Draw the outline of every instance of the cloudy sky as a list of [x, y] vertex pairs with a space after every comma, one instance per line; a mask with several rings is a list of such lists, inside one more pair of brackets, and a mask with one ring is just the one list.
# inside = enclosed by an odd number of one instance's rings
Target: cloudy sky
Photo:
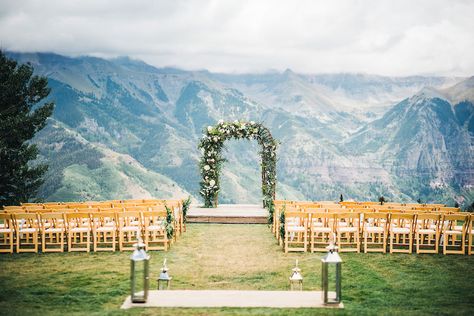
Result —
[[36, 51], [53, 52], [69, 55], [90, 55], [106, 57], [125, 56], [141, 59], [156, 66], [175, 66], [186, 69], [205, 69], [222, 72], [257, 72], [290, 69], [306, 73], [357, 72], [390, 75], [474, 75], [474, 0], [391, 0], [340, 1], [290, 0], [286, 1], [268, 0], [200, 0], [192, 1], [170, 0], [166, 1], [144, 0], [0, 0], [0, 47], [4, 50], [28, 52]]

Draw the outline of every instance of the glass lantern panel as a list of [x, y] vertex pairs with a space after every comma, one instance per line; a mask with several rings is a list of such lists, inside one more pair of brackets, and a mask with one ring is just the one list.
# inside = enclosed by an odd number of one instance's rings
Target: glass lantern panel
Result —
[[168, 281], [166, 280], [160, 280], [158, 281], [159, 285], [159, 290], [167, 290], [168, 288]]
[[135, 280], [134, 293], [132, 294], [139, 296], [143, 296], [144, 294], [145, 285], [144, 281], [145, 277], [145, 261], [139, 261], [135, 262]]
[[337, 291], [336, 290], [336, 264], [328, 264], [328, 291], [333, 292]]

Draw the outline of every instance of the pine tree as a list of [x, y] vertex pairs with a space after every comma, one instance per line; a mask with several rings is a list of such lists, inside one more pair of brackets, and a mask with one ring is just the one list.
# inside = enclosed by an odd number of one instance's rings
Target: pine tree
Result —
[[47, 86], [47, 78], [33, 75], [33, 67], [29, 64], [20, 65], [15, 61], [7, 57], [4, 52], [0, 51], [0, 205], [12, 205], [27, 201], [32, 198], [43, 181], [42, 177], [47, 169], [47, 165], [34, 163], [38, 153], [37, 147], [30, 142], [34, 135], [46, 125], [46, 120], [53, 113], [54, 103], [39, 103], [49, 95], [50, 90]]
[[380, 196], [378, 200], [379, 200], [381, 206], [382, 205], [386, 202], [386, 199], [383, 197], [385, 196]]

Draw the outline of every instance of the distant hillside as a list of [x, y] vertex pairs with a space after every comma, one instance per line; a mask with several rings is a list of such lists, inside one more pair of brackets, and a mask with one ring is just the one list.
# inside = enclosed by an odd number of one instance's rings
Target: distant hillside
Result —
[[[197, 164], [200, 155], [197, 144], [203, 128], [216, 123], [219, 119], [230, 120], [240, 119], [262, 121], [281, 142], [279, 150], [277, 194], [280, 198], [337, 200], [341, 192], [346, 199], [377, 199], [381, 194], [390, 200], [413, 201], [419, 198], [423, 201], [460, 202], [474, 200], [474, 156], [473, 151], [474, 115], [472, 78], [417, 77], [395, 78], [354, 74], [304, 75], [292, 72], [239, 75], [215, 74], [204, 71], [192, 72], [169, 68], [161, 69], [127, 58], [108, 60], [90, 57], [71, 58], [52, 54], [9, 54], [17, 60], [32, 63], [37, 73], [48, 77], [56, 109], [48, 127], [35, 138], [41, 149], [41, 157], [51, 165], [39, 196], [47, 200], [88, 199], [192, 195], [198, 199], [199, 174]], [[244, 141], [232, 141], [227, 144], [226, 163], [222, 175], [221, 202], [257, 203], [260, 199], [260, 185], [258, 145]]]

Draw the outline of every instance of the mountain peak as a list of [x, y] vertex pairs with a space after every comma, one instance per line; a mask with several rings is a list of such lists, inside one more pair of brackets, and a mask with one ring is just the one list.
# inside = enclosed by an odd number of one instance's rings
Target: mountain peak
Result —
[[430, 87], [423, 87], [419, 92], [412, 97], [414, 99], [432, 99], [434, 98], [445, 99], [445, 95], [444, 97], [437, 89]]
[[474, 102], [474, 76], [472, 76], [462, 81], [449, 88], [448, 88], [443, 91], [452, 103], [455, 104], [459, 103], [463, 101], [469, 101]]
[[297, 74], [294, 72], [289, 68], [287, 68], [283, 73], [284, 76], [293, 76]]

